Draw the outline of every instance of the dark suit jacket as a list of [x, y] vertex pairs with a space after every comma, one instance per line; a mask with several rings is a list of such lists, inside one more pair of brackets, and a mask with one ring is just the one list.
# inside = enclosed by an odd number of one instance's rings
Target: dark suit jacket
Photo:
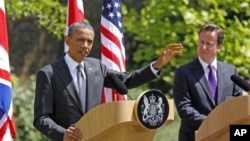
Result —
[[[227, 96], [238, 96], [242, 94], [242, 90], [230, 80], [231, 75], [237, 75], [236, 68], [232, 65], [228, 64], [218, 61], [217, 66], [217, 96], [216, 100], [213, 99], [210, 93], [208, 82], [201, 64], [197, 57], [195, 60], [176, 69], [175, 74], [173, 92], [174, 99], [178, 113], [181, 119], [180, 132], [184, 132], [189, 133], [194, 137], [194, 132], [198, 129], [202, 122], [211, 111], [219, 104], [225, 101]], [[194, 140], [187, 137], [180, 137], [182, 138], [186, 138], [185, 141], [192, 141]]]
[[[34, 125], [37, 129], [50, 138], [55, 141], [62, 141], [64, 133], [69, 126], [73, 126], [84, 114], [82, 111], [79, 97], [67, 65], [63, 57], [56, 62], [50, 65], [47, 65], [38, 71], [37, 76], [36, 89], [35, 93], [34, 114]], [[85, 71], [87, 79], [87, 101], [87, 112], [93, 108], [101, 103], [102, 91], [104, 87], [114, 88], [110, 81], [109, 77], [112, 72], [121, 79], [125, 83], [128, 88], [133, 88], [150, 81], [157, 77], [152, 72], [149, 66], [136, 71], [132, 73], [130, 73], [113, 71], [104, 66], [98, 59], [91, 58], [87, 58], [84, 62], [85, 67]]]

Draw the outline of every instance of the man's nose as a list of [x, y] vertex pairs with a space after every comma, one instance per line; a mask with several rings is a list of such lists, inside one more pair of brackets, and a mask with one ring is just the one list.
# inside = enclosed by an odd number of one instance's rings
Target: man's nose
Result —
[[206, 44], [202, 44], [201, 47], [203, 49], [207, 49], [207, 48]]
[[85, 40], [82, 44], [82, 47], [85, 48], [89, 48], [88, 42], [86, 41]]

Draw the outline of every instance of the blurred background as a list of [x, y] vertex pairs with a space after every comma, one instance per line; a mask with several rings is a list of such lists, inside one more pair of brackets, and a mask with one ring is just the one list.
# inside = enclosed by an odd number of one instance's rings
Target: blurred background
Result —
[[[162, 70], [161, 76], [157, 79], [149, 83], [134, 89], [128, 90], [129, 100], [134, 100], [145, 90], [154, 88], [163, 92], [168, 99], [172, 99], [172, 88], [174, 72], [175, 68], [191, 60], [196, 57], [196, 45], [200, 26], [206, 23], [213, 23], [217, 24], [223, 28], [225, 32], [225, 38], [221, 52], [219, 54], [218, 59], [236, 65], [241, 78], [249, 79], [250, 61], [250, 0], [203, 0], [123, 0], [122, 11], [125, 41], [126, 55], [126, 68], [128, 72], [145, 66], [158, 57], [160, 53], [167, 44], [172, 43], [179, 42], [183, 44], [184, 50], [182, 55], [174, 58]], [[46, 137], [42, 136], [32, 125], [33, 119], [33, 105], [35, 85], [35, 79], [36, 71], [43, 66], [54, 61], [64, 54], [64, 43], [63, 39], [66, 25], [67, 4], [67, 0], [5, 0], [5, 5], [9, 37], [10, 61], [13, 92], [13, 106], [17, 132], [16, 141], [47, 141]], [[85, 18], [94, 26], [96, 35], [93, 49], [90, 56], [100, 58], [100, 24], [102, 0], [85, 0], [84, 4]], [[176, 141], [177, 139], [179, 124], [179, 118], [177, 113], [175, 113], [175, 119], [173, 123], [158, 130], [156, 135], [153, 141]]]

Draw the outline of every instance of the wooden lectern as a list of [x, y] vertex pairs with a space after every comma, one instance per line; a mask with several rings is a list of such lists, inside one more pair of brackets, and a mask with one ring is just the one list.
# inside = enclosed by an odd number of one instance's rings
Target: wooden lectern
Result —
[[230, 125], [233, 124], [250, 124], [250, 96], [248, 95], [243, 95], [245, 96], [234, 97], [224, 102], [219, 105], [212, 111], [211, 112], [203, 122], [195, 134], [195, 141], [229, 141], [230, 135]]
[[[77, 122], [76, 127], [82, 131], [84, 135], [84, 139], [81, 141], [152, 141], [156, 132], [156, 129], [148, 129], [144, 127], [137, 121], [134, 108], [135, 110], [136, 101], [132, 100], [122, 101], [113, 102], [102, 104], [96, 107], [91, 110], [86, 114]], [[163, 126], [170, 124], [174, 119], [174, 106], [172, 98], [171, 100], [167, 100], [169, 107], [169, 114]]]

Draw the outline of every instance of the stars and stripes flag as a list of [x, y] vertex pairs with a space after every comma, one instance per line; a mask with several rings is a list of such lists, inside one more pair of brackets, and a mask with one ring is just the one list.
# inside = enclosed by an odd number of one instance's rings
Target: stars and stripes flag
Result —
[[10, 141], [14, 139], [16, 135], [15, 125], [14, 120], [12, 102], [12, 87], [10, 77], [9, 53], [8, 37], [7, 30], [7, 23], [6, 19], [5, 10], [4, 0], [1, 0], [0, 3], [0, 140], [3, 141]]
[[[102, 61], [108, 68], [122, 72], [125, 71], [126, 66], [125, 61], [125, 49], [124, 44], [123, 27], [122, 23], [121, 4], [121, 0], [103, 0], [101, 19], [101, 24], [100, 28], [101, 32], [101, 57]], [[104, 88], [102, 101], [103, 103], [108, 102], [119, 100], [125, 100], [127, 96], [120, 95], [115, 94], [115, 90], [114, 89]]]
[[[68, 0], [68, 8], [67, 17], [66, 26], [65, 35], [67, 35], [69, 26], [73, 23], [76, 22], [80, 21], [84, 21], [85, 16], [84, 14], [84, 10], [83, 1], [81, 0]], [[65, 42], [64, 52], [67, 52], [68, 51], [68, 47], [66, 43]]]

